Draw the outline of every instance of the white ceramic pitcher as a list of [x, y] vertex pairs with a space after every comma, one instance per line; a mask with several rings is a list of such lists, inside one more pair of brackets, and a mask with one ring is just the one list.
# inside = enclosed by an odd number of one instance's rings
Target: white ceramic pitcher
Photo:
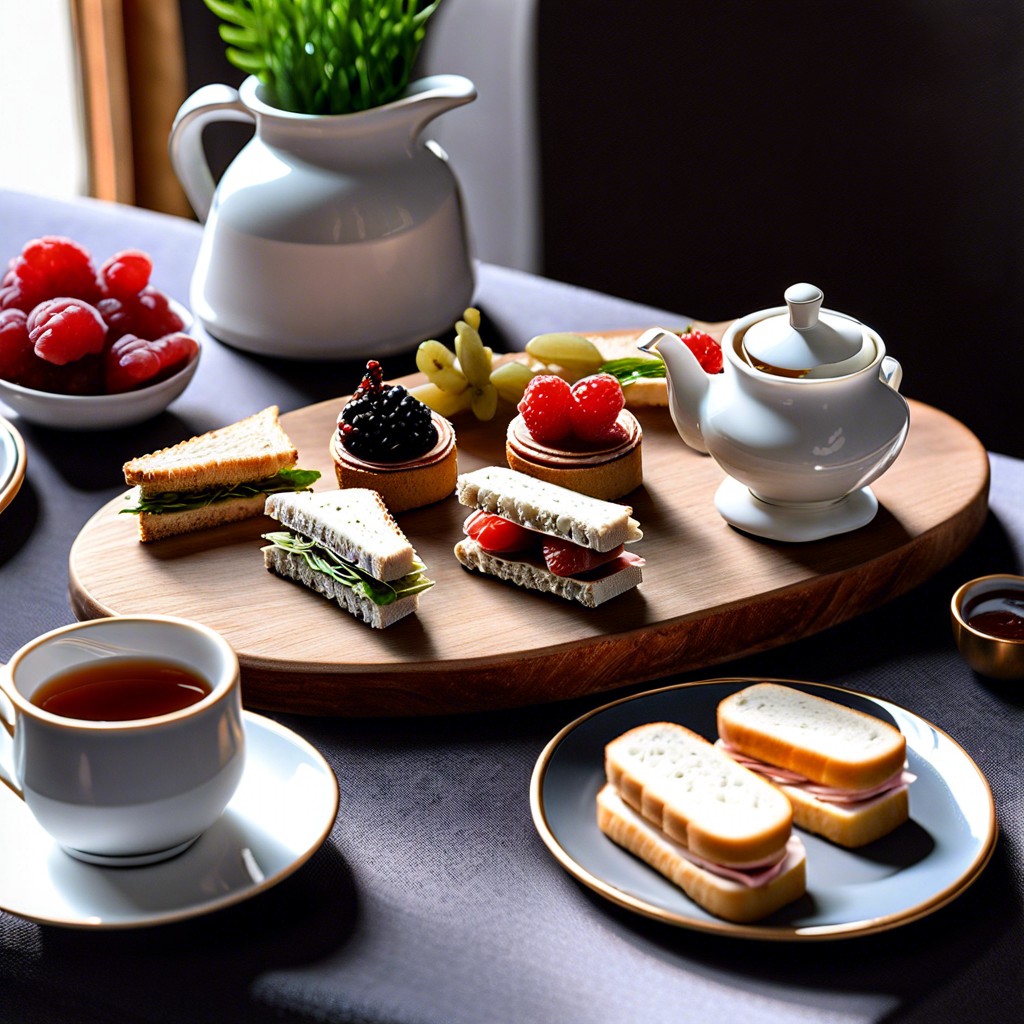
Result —
[[[358, 358], [384, 356], [448, 329], [472, 298], [474, 278], [458, 185], [442, 150], [419, 135], [432, 118], [476, 98], [474, 84], [459, 75], [437, 75], [413, 83], [399, 100], [360, 113], [325, 116], [295, 114], [267, 104], [259, 80], [250, 76], [238, 90], [222, 84], [199, 89], [180, 108], [170, 135], [170, 155], [176, 174], [205, 229], [191, 287], [191, 309], [210, 334], [240, 349], [287, 358]], [[256, 134], [229, 166], [216, 188], [202, 147], [202, 129], [217, 120], [254, 122]]]

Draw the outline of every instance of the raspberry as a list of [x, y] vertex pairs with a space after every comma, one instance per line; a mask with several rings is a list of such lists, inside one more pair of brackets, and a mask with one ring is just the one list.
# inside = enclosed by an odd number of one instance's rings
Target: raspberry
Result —
[[157, 289], [148, 286], [136, 295], [128, 296], [112, 296], [101, 299], [98, 304], [100, 312], [109, 327], [112, 337], [117, 338], [125, 334], [133, 334], [137, 337], [152, 340], [180, 331], [184, 325], [182, 319], [171, 309], [168, 297]]
[[571, 416], [572, 394], [569, 385], [562, 379], [553, 375], [537, 375], [529, 381], [518, 405], [518, 409], [530, 434], [541, 444], [557, 443], [569, 435], [572, 428]]
[[107, 326], [96, 308], [88, 303], [75, 298], [61, 297], [44, 301], [35, 307], [29, 315], [27, 322], [28, 333], [36, 355], [50, 363], [63, 365], [89, 354], [96, 354], [102, 351], [107, 335]]
[[85, 248], [68, 238], [57, 236], [46, 236], [27, 242], [20, 255], [11, 261], [12, 283], [19, 293], [16, 300], [7, 299], [7, 305], [25, 309], [26, 313], [43, 300], [64, 296], [78, 298], [93, 303], [99, 298], [99, 286], [90, 255]]
[[701, 364], [702, 368], [709, 374], [717, 374], [723, 370], [723, 358], [721, 346], [711, 335], [700, 331], [689, 330], [680, 335], [681, 338]]
[[107, 392], [113, 394], [127, 391], [155, 383], [172, 375], [180, 369], [198, 353], [198, 343], [190, 336], [180, 333], [172, 333], [155, 340], [141, 338], [128, 333], [116, 339], [106, 353], [104, 360], [104, 377]]
[[103, 393], [103, 356], [90, 354], [63, 365], [56, 365], [37, 358], [30, 374], [30, 386], [38, 390], [74, 395], [97, 395]]
[[128, 249], [114, 254], [100, 268], [100, 277], [105, 295], [121, 298], [130, 298], [143, 290], [148, 285], [152, 269], [152, 260], [148, 254], [140, 250]]
[[570, 411], [573, 433], [583, 441], [594, 442], [609, 441], [622, 432], [615, 423], [624, 403], [621, 385], [611, 374], [603, 373], [584, 378], [573, 385], [571, 392], [573, 400]]
[[539, 535], [496, 514], [490, 514], [477, 510], [464, 523], [464, 530], [469, 537], [477, 541], [485, 551], [493, 553], [506, 553], [526, 550], [533, 546]]
[[614, 560], [624, 552], [622, 544], [611, 551], [602, 553], [585, 548], [566, 540], [545, 536], [543, 544], [543, 554], [548, 570], [553, 574], [560, 577], [577, 576]]
[[36, 359], [26, 325], [27, 317], [25, 313], [18, 309], [11, 308], [0, 310], [0, 378], [13, 383], [24, 384]]

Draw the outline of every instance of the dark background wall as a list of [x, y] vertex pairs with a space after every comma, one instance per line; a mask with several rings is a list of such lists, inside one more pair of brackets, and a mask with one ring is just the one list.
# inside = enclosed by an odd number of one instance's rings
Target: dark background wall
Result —
[[[879, 331], [904, 368], [904, 394], [943, 409], [967, 424], [990, 449], [1024, 457], [1024, 441], [1015, 415], [1024, 396], [1024, 4], [1010, 0], [537, 0], [537, 78], [543, 230], [543, 271], [546, 275], [713, 321], [780, 304], [787, 285], [807, 279], [825, 290], [826, 305], [855, 315]], [[182, 0], [190, 89], [212, 80], [238, 83], [243, 76], [224, 60], [215, 19], [200, 0]], [[215, 170], [245, 138], [245, 128], [223, 125], [209, 143]]]
[[1024, 372], [1024, 5], [1010, 0], [696, 0], [623, 4], [609, 0], [558, 0], [540, 4], [538, 36], [546, 274], [715, 321], [780, 303], [786, 285], [808, 279], [825, 291], [826, 305], [851, 313], [877, 329], [905, 369], [903, 393], [938, 406], [968, 424], [990, 448], [1024, 456], [1018, 417]]

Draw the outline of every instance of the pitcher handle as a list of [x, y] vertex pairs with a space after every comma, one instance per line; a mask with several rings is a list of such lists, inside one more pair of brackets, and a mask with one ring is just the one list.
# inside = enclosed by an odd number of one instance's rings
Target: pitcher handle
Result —
[[210, 84], [199, 89], [186, 99], [177, 112], [169, 138], [169, 153], [173, 168], [191, 205], [200, 221], [205, 223], [211, 208], [215, 185], [202, 145], [202, 132], [207, 125], [215, 121], [235, 121], [255, 123], [255, 117], [241, 101], [237, 89], [223, 84]]
[[16, 778], [13, 763], [13, 741], [15, 725], [15, 711], [13, 705], [5, 693], [0, 689], [0, 748], [0, 783], [4, 784], [19, 798], [24, 799], [23, 790]]
[[898, 392], [902, 379], [902, 368], [900, 363], [893, 357], [887, 355], [882, 358], [879, 375], [882, 382], [889, 385], [893, 390]]

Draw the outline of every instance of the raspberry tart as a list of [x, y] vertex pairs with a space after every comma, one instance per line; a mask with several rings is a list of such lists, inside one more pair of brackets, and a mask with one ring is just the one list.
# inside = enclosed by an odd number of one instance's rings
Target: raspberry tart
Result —
[[371, 359], [361, 383], [339, 415], [337, 429], [332, 437], [330, 448], [339, 487], [367, 488], [378, 492], [391, 512], [398, 513], [442, 500], [454, 492], [457, 475], [457, 454], [454, 430], [448, 420], [431, 410], [400, 385], [385, 385], [380, 364]]
[[509, 423], [506, 439], [506, 458], [511, 469], [604, 500], [614, 500], [633, 490], [642, 483], [642, 429], [633, 414], [625, 409], [622, 389], [617, 380], [609, 374], [603, 373], [584, 378], [572, 386], [554, 375], [540, 375], [530, 381], [518, 406], [519, 414]]

